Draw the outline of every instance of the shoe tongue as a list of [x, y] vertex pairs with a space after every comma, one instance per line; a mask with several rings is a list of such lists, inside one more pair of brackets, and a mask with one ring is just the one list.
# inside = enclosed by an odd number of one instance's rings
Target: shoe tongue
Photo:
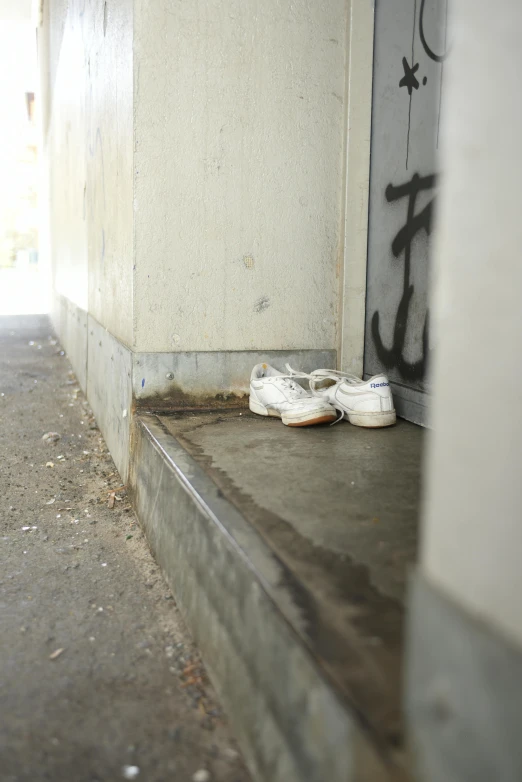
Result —
[[323, 390], [338, 384], [342, 381], [336, 380], [332, 378], [322, 378], [315, 382], [315, 388], [319, 390]]

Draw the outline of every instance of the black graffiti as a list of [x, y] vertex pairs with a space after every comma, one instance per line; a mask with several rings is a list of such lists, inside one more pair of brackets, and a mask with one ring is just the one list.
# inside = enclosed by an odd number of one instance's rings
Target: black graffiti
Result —
[[414, 64], [413, 63], [411, 69], [405, 56], [402, 59], [402, 63], [404, 71], [404, 75], [399, 82], [399, 88], [405, 86], [407, 87], [408, 93], [411, 97], [413, 89], [419, 90], [419, 83], [415, 75], [415, 74], [419, 67], [419, 63]]
[[422, 44], [424, 49], [426, 53], [430, 58], [436, 62], [442, 63], [446, 59], [448, 55], [448, 50], [441, 54], [437, 54], [431, 49], [426, 40], [424, 29], [424, 16], [425, 0], [421, 0], [421, 3], [419, 17], [419, 33]]
[[428, 354], [428, 327], [429, 313], [426, 314], [422, 338], [422, 358], [410, 363], [403, 356], [407, 329], [410, 304], [414, 293], [414, 287], [410, 282], [412, 242], [415, 236], [422, 230], [431, 235], [434, 198], [417, 215], [415, 211], [416, 201], [419, 192], [432, 189], [436, 182], [436, 175], [421, 177], [415, 173], [411, 180], [401, 185], [395, 186], [389, 183], [385, 192], [386, 200], [390, 203], [407, 197], [408, 201], [406, 222], [393, 239], [391, 247], [394, 257], [404, 254], [403, 291], [396, 315], [393, 333], [393, 342], [391, 348], [385, 347], [380, 336], [379, 322], [380, 318], [379, 312], [375, 311], [372, 317], [371, 330], [378, 358], [386, 369], [396, 368], [404, 379], [411, 382], [420, 380], [425, 376]]

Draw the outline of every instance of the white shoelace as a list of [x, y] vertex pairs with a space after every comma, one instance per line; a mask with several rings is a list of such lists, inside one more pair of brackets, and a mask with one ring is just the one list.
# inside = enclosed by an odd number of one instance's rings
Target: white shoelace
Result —
[[[276, 377], [282, 379], [285, 386], [294, 398], [310, 398], [304, 389], [292, 379], [297, 377], [313, 381], [312, 375], [309, 375], [303, 372], [298, 372], [294, 370], [287, 364], [285, 366], [289, 374], [287, 375], [280, 375]], [[339, 416], [330, 426], [334, 425], [344, 418], [344, 411], [341, 409], [334, 406]], [[314, 388], [312, 388], [312, 382], [310, 382], [310, 387], [313, 397], [320, 398], [321, 395], [316, 393]]]
[[[316, 389], [316, 384], [326, 379], [330, 379], [336, 382], [343, 380], [352, 385], [360, 382], [360, 378], [353, 374], [334, 370], [319, 369], [309, 373], [293, 370], [289, 364], [285, 365], [290, 377], [297, 377], [303, 379], [308, 379], [312, 396], [318, 397], [322, 396]], [[338, 423], [344, 416], [344, 410], [333, 404], [339, 416], [331, 425], [332, 426]]]
[[304, 396], [308, 396], [306, 390], [302, 388], [299, 384], [295, 382], [294, 377], [294, 373], [290, 373], [287, 375], [279, 375], [275, 376], [274, 380], [280, 380], [291, 397], [296, 398], [303, 398]]
[[293, 370], [288, 363], [285, 365], [290, 377], [296, 377], [309, 380], [311, 392], [315, 395], [315, 388], [317, 383], [326, 379], [330, 379], [337, 383], [343, 380], [351, 385], [359, 384], [362, 379], [351, 373], [347, 373], [336, 370], [322, 369], [315, 370], [311, 373], [307, 373], [299, 371]]

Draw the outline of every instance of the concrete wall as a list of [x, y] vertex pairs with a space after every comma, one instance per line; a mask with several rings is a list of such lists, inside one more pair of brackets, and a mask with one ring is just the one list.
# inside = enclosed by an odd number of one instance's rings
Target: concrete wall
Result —
[[133, 133], [133, 66], [132, 51], [133, 29], [133, 0], [108, 0], [104, 3], [99, 2], [93, 16], [87, 69], [90, 74], [87, 98], [87, 157], [86, 209], [89, 241], [89, 313], [119, 339], [128, 345], [133, 345], [132, 297], [133, 293]]
[[133, 277], [133, 53], [133, 0], [98, 0], [88, 3], [77, 0], [50, 0], [44, 4], [43, 23], [38, 32], [41, 84], [41, 105], [43, 136], [43, 177], [49, 196], [49, 232], [45, 242], [53, 267], [53, 322], [80, 382], [88, 397], [122, 478], [126, 480], [128, 463], [133, 329], [132, 295]]
[[430, 279], [430, 259], [439, 169], [438, 151], [440, 122], [444, 108], [446, 53], [447, 0], [429, 0], [419, 3], [408, 0], [378, 3], [375, 15], [375, 31], [371, 163], [365, 353], [364, 370], [369, 376], [385, 370], [394, 385], [398, 412], [417, 422], [425, 422], [427, 379], [430, 348], [428, 294]]
[[[39, 33], [45, 171], [50, 199], [48, 245], [53, 267], [54, 295], [53, 322], [85, 389], [122, 475], [127, 471], [128, 431], [132, 387], [141, 404], [174, 404], [191, 392], [197, 405], [224, 395], [242, 399], [254, 359], [269, 354], [282, 369], [290, 356], [296, 364], [313, 368], [318, 360], [333, 365], [340, 335], [339, 320], [340, 276], [344, 247], [344, 170], [346, 118], [347, 4], [344, 0], [321, 4], [307, 0], [238, 0], [173, 3], [169, 0], [47, 0]], [[115, 377], [116, 365], [125, 369], [125, 379]], [[205, 352], [201, 366], [193, 354]], [[164, 360], [155, 360], [153, 353], [167, 354]]]
[[45, 22], [40, 34], [45, 91], [43, 103], [48, 155], [50, 161], [51, 239], [56, 292], [83, 308], [124, 343], [138, 351], [210, 351], [262, 349], [336, 349], [338, 339], [339, 274], [343, 248], [343, 181], [347, 4], [338, 0], [326, 6], [309, 1], [264, 3], [227, 1], [173, 5], [169, 0], [99, 0], [90, 4], [52, 0], [44, 5]]
[[42, 45], [47, 47], [47, 94], [44, 98], [44, 127], [46, 131], [46, 150], [50, 164], [51, 236], [55, 292], [85, 309], [122, 342], [132, 346], [133, 336], [132, 304], [133, 180], [132, 165], [133, 143], [133, 112], [132, 55], [133, 13], [132, 0], [112, 0], [90, 3], [70, 2], [67, 6], [60, 0], [52, 0], [45, 4], [46, 18], [41, 33]]
[[517, 0], [500, 0], [493, 10], [487, 0], [456, 0], [453, 11], [452, 53], [447, 63], [447, 100], [443, 126], [443, 183], [436, 259], [438, 283], [435, 309], [437, 345], [434, 373], [433, 431], [429, 454], [427, 495], [425, 504], [422, 570], [429, 580], [469, 611], [522, 645], [522, 612], [519, 600], [522, 593], [522, 483], [519, 476], [522, 462], [522, 409], [519, 398], [522, 385], [522, 311], [519, 300], [522, 287], [521, 157], [522, 107], [519, 98], [519, 75], [522, 64], [519, 34], [522, 23], [522, 7]]
[[67, 16], [67, 6], [60, 0], [45, 4], [46, 24], [43, 30], [48, 38], [49, 51], [47, 81], [47, 100], [43, 100], [44, 124], [46, 131], [44, 151], [48, 164], [50, 199], [50, 237], [52, 257], [53, 285], [55, 293], [68, 298], [72, 303], [84, 309], [88, 310], [88, 229], [84, 207], [84, 190], [86, 179], [86, 97], [87, 82], [84, 66], [85, 52], [78, 22]]
[[263, 349], [335, 348], [337, 339], [338, 277], [343, 238], [341, 229], [347, 3], [343, 0], [319, 3], [314, 0], [264, 0], [207, 0], [203, 2], [173, 3], [169, 0], [135, 0], [135, 20], [135, 348], [141, 351], [209, 351]]
[[424, 782], [516, 782], [522, 778], [522, 749], [520, 739], [522, 716], [522, 484], [520, 477], [522, 458], [522, 361], [522, 312], [519, 298], [522, 290], [521, 155], [522, 115], [519, 80], [522, 58], [519, 40], [522, 21], [520, 0], [501, 0], [493, 6], [486, 0], [451, 0], [448, 33], [451, 51], [444, 68], [445, 98], [441, 122], [442, 172], [433, 260], [436, 279], [432, 326], [436, 346], [433, 370], [433, 424], [425, 466], [426, 483], [420, 564], [412, 583], [409, 607], [405, 708], [417, 780]]

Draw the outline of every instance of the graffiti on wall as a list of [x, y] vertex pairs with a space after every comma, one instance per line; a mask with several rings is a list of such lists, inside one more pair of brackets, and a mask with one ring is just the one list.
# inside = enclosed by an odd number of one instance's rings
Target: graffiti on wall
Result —
[[422, 356], [419, 360], [412, 362], [407, 361], [404, 355], [404, 350], [410, 305], [414, 292], [414, 286], [411, 281], [412, 245], [414, 238], [422, 230], [429, 236], [432, 228], [433, 199], [420, 211], [416, 213], [416, 202], [418, 194], [424, 190], [430, 190], [435, 186], [436, 175], [421, 177], [415, 173], [410, 180], [398, 186], [389, 184], [385, 192], [386, 200], [390, 203], [404, 198], [408, 198], [406, 221], [396, 234], [390, 246], [395, 259], [404, 253], [403, 281], [402, 294], [396, 315], [393, 333], [393, 340], [390, 348], [386, 348], [381, 338], [379, 326], [379, 310], [375, 311], [372, 318], [371, 327], [378, 358], [387, 369], [396, 367], [406, 381], [415, 381], [424, 377], [427, 362], [428, 346], [428, 333], [429, 311], [426, 312], [422, 337]]
[[[431, 0], [430, 11], [426, 13], [426, 0], [411, 0], [411, 50], [401, 53], [401, 59], [393, 71], [400, 75], [397, 84], [401, 95], [407, 92], [407, 120], [402, 127], [406, 130], [405, 139], [404, 178], [399, 173], [384, 189], [385, 203], [401, 221], [388, 239], [393, 261], [393, 271], [392, 285], [399, 299], [395, 313], [390, 312], [390, 297], [375, 301], [369, 324], [374, 354], [381, 365], [389, 371], [394, 370], [403, 383], [419, 386], [426, 376], [429, 351], [429, 311], [422, 298], [412, 307], [414, 296], [425, 295], [425, 284], [420, 294], [416, 292], [413, 272], [416, 262], [422, 264], [417, 272], [421, 279], [428, 274], [425, 244], [415, 242], [416, 237], [423, 235], [429, 238], [432, 232], [435, 197], [433, 192], [437, 181], [437, 175], [433, 173], [435, 151], [420, 154], [412, 139], [412, 106], [430, 77], [429, 95], [422, 99], [420, 105], [425, 106], [427, 100], [431, 100], [430, 131], [438, 148], [444, 63], [448, 55], [446, 30], [447, 24], [448, 0]], [[417, 108], [416, 144], [421, 140], [424, 148], [431, 143], [419, 136], [419, 108]], [[411, 150], [417, 151], [414, 173], [410, 173], [412, 167]], [[402, 274], [401, 283], [393, 281]], [[387, 311], [386, 324], [381, 316]], [[422, 172], [422, 160], [426, 166]]]
[[[418, 24], [418, 34], [425, 54], [433, 61], [440, 64], [440, 80], [437, 123], [437, 148], [439, 141], [439, 137], [444, 69], [444, 62], [448, 55], [447, 42], [447, 6], [448, 0], [445, 0], [444, 23], [444, 50], [440, 53], [436, 53], [431, 47], [426, 37], [425, 24], [425, 0], [421, 0], [420, 9], [417, 21], [417, 0], [414, 0], [413, 15], [413, 25], [411, 49], [411, 67], [406, 56], [402, 57], [402, 65], [404, 73], [399, 82], [399, 88], [406, 86], [409, 96], [408, 119], [406, 149], [406, 168], [408, 170], [410, 141], [412, 99], [414, 90], [419, 90], [420, 84], [416, 75], [419, 70], [420, 62], [415, 62], [415, 40]], [[425, 87], [428, 80], [425, 74], [422, 79], [422, 83]]]
[[448, 55], [447, 44], [447, 20], [448, 0], [446, 0], [444, 13], [445, 17], [444, 22], [444, 50], [441, 54], [437, 54], [432, 50], [428, 44], [424, 30], [425, 0], [421, 0], [419, 19], [419, 35], [425, 52], [431, 59], [442, 64]]

